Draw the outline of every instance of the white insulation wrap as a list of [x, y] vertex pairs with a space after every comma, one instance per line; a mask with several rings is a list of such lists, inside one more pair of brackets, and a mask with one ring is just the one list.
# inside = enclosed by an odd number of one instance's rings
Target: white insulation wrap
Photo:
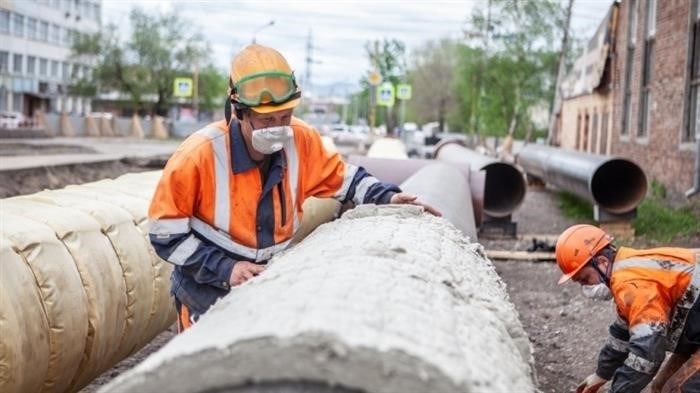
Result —
[[428, 215], [417, 206], [385, 206], [363, 205], [347, 213], [340, 219], [322, 226], [295, 247], [277, 256], [261, 275], [232, 290], [193, 326], [135, 368], [113, 380], [101, 392], [270, 392], [274, 391], [439, 393], [444, 392], [534, 392], [533, 358], [530, 344], [503, 284], [478, 244], [469, 242], [446, 220]]
[[44, 191], [36, 194], [0, 200], [0, 338], [0, 392], [76, 391], [119, 361], [139, 349], [175, 321], [175, 312], [169, 293], [170, 265], [160, 260], [150, 246], [147, 231], [147, 209], [160, 172], [153, 172], [51, 191]]
[[367, 153], [367, 157], [378, 158], [401, 159], [407, 159], [408, 157], [405, 144], [401, 140], [393, 138], [380, 138], [372, 143]]

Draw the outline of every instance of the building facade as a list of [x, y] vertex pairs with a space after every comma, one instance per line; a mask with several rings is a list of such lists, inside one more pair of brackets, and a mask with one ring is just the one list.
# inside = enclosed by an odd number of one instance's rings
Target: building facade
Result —
[[17, 111], [31, 117], [36, 110], [82, 114], [90, 111], [91, 102], [89, 98], [71, 96], [68, 91], [70, 80], [75, 77], [80, 77], [89, 70], [89, 65], [71, 61], [71, 42], [74, 33], [93, 33], [99, 31], [101, 24], [101, 0], [0, 0], [0, 110]]
[[576, 62], [571, 72], [562, 84], [562, 104], [558, 115], [560, 123], [556, 129], [553, 140], [554, 144], [563, 148], [605, 155], [609, 154], [611, 150], [613, 115], [613, 97], [611, 73], [615, 43], [617, 18], [619, 10], [616, 2], [611, 4], [611, 8], [593, 36], [588, 42], [583, 52]]
[[616, 59], [614, 69], [614, 130], [612, 145], [613, 153], [630, 158], [642, 165], [649, 178], [661, 182], [675, 196], [681, 195], [692, 188], [696, 177], [697, 139], [700, 132], [700, 8], [697, 0], [625, 0], [620, 3], [619, 29]]

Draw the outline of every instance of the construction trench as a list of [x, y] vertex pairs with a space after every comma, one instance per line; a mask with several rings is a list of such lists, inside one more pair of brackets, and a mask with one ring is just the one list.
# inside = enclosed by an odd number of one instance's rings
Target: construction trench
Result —
[[[320, 227], [293, 248], [274, 259], [264, 274], [233, 290], [191, 329], [177, 337], [145, 362], [111, 382], [103, 391], [259, 391], [474, 392], [535, 391], [537, 384], [531, 344], [503, 283], [475, 240], [477, 208], [469, 187], [471, 170], [428, 161], [400, 183], [406, 191], [416, 193], [443, 212], [445, 218], [435, 218], [408, 206], [361, 206]], [[146, 210], [160, 172], [149, 172], [3, 200], [0, 210], [3, 225], [0, 246], [3, 264], [0, 325], [4, 337], [17, 337], [0, 343], [0, 391], [76, 391], [122, 359], [136, 352], [175, 320], [168, 289], [170, 265], [158, 259], [148, 244]], [[340, 205], [333, 201], [311, 200], [306, 203], [302, 236], [320, 223], [332, 219]], [[450, 193], [438, 189], [448, 183]]]

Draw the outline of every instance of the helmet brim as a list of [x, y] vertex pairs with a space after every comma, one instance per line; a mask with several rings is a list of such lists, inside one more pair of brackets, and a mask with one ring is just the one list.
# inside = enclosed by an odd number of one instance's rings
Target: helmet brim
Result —
[[578, 268], [571, 272], [567, 274], [562, 275], [558, 281], [558, 285], [562, 285], [567, 282], [575, 275], [580, 271], [586, 266], [589, 264], [590, 260], [589, 258], [589, 260], [579, 266]]
[[296, 98], [279, 105], [267, 105], [263, 104], [258, 106], [250, 107], [250, 109], [257, 113], [263, 114], [275, 112], [297, 107], [300, 101], [300, 98]]

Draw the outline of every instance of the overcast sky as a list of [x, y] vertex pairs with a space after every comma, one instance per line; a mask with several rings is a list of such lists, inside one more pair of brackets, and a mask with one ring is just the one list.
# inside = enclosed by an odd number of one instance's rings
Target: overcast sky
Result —
[[[285, 55], [298, 76], [303, 78], [306, 68], [305, 60], [308, 37], [311, 32], [313, 50], [312, 57], [316, 63], [311, 66], [311, 79], [314, 85], [326, 85], [337, 83], [355, 84], [370, 67], [363, 45], [369, 40], [395, 38], [404, 41], [409, 52], [427, 41], [444, 37], [459, 38], [474, 5], [485, 6], [487, 0], [391, 0], [357, 1], [335, 0], [331, 1], [221, 0], [186, 1], [180, 0], [103, 0], [103, 24], [116, 23], [127, 31], [129, 10], [136, 5], [150, 12], [165, 12], [177, 10], [181, 16], [193, 21], [212, 46], [212, 62], [223, 70], [227, 70], [232, 55], [252, 40], [254, 35], [258, 43], [274, 47]], [[613, 0], [575, 0], [572, 25], [578, 36], [591, 37]], [[274, 25], [266, 26], [273, 20]]]

